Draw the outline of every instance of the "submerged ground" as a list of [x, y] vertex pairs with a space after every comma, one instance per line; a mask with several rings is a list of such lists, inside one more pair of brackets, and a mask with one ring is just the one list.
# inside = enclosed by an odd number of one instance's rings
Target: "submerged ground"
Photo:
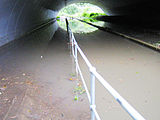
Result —
[[87, 120], [90, 118], [89, 113], [89, 108], [88, 101], [85, 94], [80, 95], [78, 100], [74, 100], [75, 95], [74, 91], [77, 86], [80, 82], [75, 79], [73, 75], [72, 64], [72, 60], [70, 56], [70, 53], [66, 39], [66, 32], [62, 32], [58, 30], [50, 41], [45, 41], [48, 35], [42, 36], [41, 32], [45, 32], [46, 27], [45, 29], [39, 31], [34, 33], [27, 37], [22, 39], [25, 41], [20, 41], [19, 45], [9, 50], [4, 51], [0, 56], [0, 103], [0, 119], [3, 120], [43, 120], [78, 120]]
[[[42, 32], [49, 28], [45, 28], [22, 39], [18, 45], [9, 49], [1, 51], [0, 58], [0, 119], [5, 120], [41, 120], [39, 119], [48, 120], [89, 120], [90, 118], [89, 105], [86, 94], [79, 95], [78, 101], [74, 100], [75, 95], [74, 90], [77, 85], [82, 83], [73, 77], [74, 70], [70, 53], [66, 39], [66, 32], [60, 29], [56, 33], [52, 38], [51, 41], [45, 41], [48, 35], [40, 36]], [[90, 34], [75, 34], [76, 38], [81, 47], [91, 62], [110, 84], [127, 100], [147, 119], [159, 120], [159, 114], [158, 110], [160, 106], [160, 98], [158, 93], [159, 89], [159, 78], [160, 54], [157, 52], [127, 40], [127, 39], [102, 31], [98, 31]], [[104, 89], [104, 88], [97, 83], [96, 96], [97, 108], [102, 119], [123, 120], [127, 120], [131, 119], [128, 115]], [[85, 65], [81, 59], [79, 61], [82, 68], [84, 68], [83, 72], [88, 84], [89, 80], [88, 72]]]

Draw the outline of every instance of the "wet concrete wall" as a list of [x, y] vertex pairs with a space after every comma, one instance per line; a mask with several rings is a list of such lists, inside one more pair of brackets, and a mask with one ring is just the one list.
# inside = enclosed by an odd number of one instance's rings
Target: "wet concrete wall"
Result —
[[[88, 2], [96, 5], [100, 7], [108, 14], [110, 18], [105, 18], [105, 21], [108, 22], [115, 24], [115, 23], [123, 26], [127, 23], [131, 25], [139, 25], [143, 24], [143, 26], [152, 27], [157, 27], [159, 24], [160, 19], [159, 15], [160, 9], [156, 0], [124, 0], [0, 0], [0, 46], [1, 46], [13, 40], [22, 34], [34, 28], [34, 27], [51, 18], [55, 18], [58, 11], [65, 6], [72, 3], [79, 2]], [[57, 29], [56, 24], [54, 29], [53, 27], [53, 32]]]
[[[35, 0], [0, 0], [0, 46], [1, 46], [17, 38], [21, 35], [31, 30], [40, 24], [50, 19], [55, 17], [57, 13], [56, 11], [53, 11], [40, 6], [40, 2], [36, 2]], [[56, 25], [55, 28], [56, 30]], [[53, 31], [54, 33], [54, 30]]]

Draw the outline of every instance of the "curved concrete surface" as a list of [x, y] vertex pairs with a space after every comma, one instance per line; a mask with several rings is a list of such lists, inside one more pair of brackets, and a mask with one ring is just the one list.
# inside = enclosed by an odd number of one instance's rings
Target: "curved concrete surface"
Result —
[[[159, 17], [159, 12], [160, 10], [159, 5], [156, 0], [133, 0], [135, 1], [127, 0], [37, 0], [5, 0], [1, 0], [0, 3], [0, 44], [1, 46], [16, 38], [21, 34], [32, 29], [37, 25], [47, 20], [48, 19], [57, 17], [56, 16], [58, 11], [66, 5], [77, 2], [89, 2], [99, 6], [99, 7], [103, 8], [105, 12], [109, 14], [112, 18], [105, 18], [105, 21], [111, 22], [112, 24], [112, 20], [115, 23], [120, 24], [122, 24], [118, 22], [120, 21], [126, 24], [128, 22], [129, 24], [133, 24], [137, 23], [139, 25], [144, 24], [144, 26], [153, 27], [157, 27], [159, 23], [160, 18]], [[56, 31], [56, 26], [55, 29]]]

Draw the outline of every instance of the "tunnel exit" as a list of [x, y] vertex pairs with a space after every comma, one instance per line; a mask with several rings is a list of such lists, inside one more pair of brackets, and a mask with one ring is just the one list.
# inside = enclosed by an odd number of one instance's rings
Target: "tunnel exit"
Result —
[[83, 20], [84, 21], [89, 22], [102, 27], [103, 25], [104, 27], [104, 22], [100, 21], [97, 21], [95, 18], [98, 16], [103, 16], [101, 15], [105, 16], [104, 15], [106, 16], [106, 13], [99, 7], [95, 5], [88, 3], [74, 3], [76, 4], [71, 4], [61, 9], [59, 13], [58, 12], [57, 20], [59, 25], [62, 29], [66, 30], [65, 19], [66, 18], [70, 19], [69, 20], [70, 26], [73, 32], [76, 33], [88, 33], [93, 32], [97, 30], [98, 30], [98, 29], [89, 25], [85, 23], [82, 23], [76, 20], [77, 19]]

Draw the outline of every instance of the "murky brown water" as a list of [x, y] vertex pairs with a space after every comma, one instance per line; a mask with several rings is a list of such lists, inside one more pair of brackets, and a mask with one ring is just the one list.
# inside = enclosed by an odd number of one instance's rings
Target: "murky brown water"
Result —
[[[76, 35], [76, 38], [82, 49], [91, 62], [97, 69], [97, 70], [112, 86], [114, 88], [132, 105], [147, 119], [154, 120], [159, 120], [160, 118], [159, 114], [160, 100], [160, 96], [159, 92], [160, 90], [159, 86], [160, 82], [159, 80], [160, 70], [159, 71], [160, 63], [160, 54], [150, 49], [137, 44], [127, 40], [121, 37], [108, 33], [99, 31], [94, 34], [80, 35]], [[132, 119], [127, 114], [116, 102], [102, 86], [98, 82], [96, 87], [97, 107], [99, 113], [102, 119], [121, 120], [127, 120]], [[84, 75], [87, 79], [87, 83], [89, 84], [89, 76], [85, 73], [89, 73], [89, 71], [83, 70]], [[81, 67], [87, 69], [83, 63], [81, 59], [80, 61]]]
[[[82, 49], [91, 62], [96, 67], [98, 72], [132, 105], [148, 120], [159, 120], [160, 116], [159, 115], [160, 100], [159, 87], [159, 77], [160, 55], [159, 53], [129, 41], [121, 37], [110, 34], [105, 32], [98, 31], [90, 34], [82, 35], [75, 34], [76, 38]], [[34, 76], [34, 82], [40, 84], [43, 88], [52, 93], [53, 102], [52, 100], [50, 104], [52, 104], [55, 109], [58, 108], [58, 113], [56, 113], [60, 119], [71, 120], [71, 119], [76, 120], [89, 119], [89, 109], [88, 102], [85, 95], [82, 97], [82, 101], [76, 103], [73, 99], [74, 97], [73, 90], [77, 82], [68, 81], [69, 75], [72, 71], [72, 60], [69, 54], [69, 50], [67, 48], [66, 38], [64, 31], [58, 31], [50, 42], [46, 41], [48, 36], [50, 35], [38, 36], [42, 33], [36, 33], [29, 37], [25, 38], [26, 42], [19, 48], [15, 50], [11, 50], [0, 56], [0, 63], [1, 73], [5, 74], [3, 73], [18, 75], [24, 72], [28, 72]], [[96, 83], [96, 98], [97, 108], [98, 112], [103, 120], [109, 119], [112, 120], [130, 120], [131, 118], [119, 105], [107, 91], [98, 83]], [[86, 67], [81, 58], [80, 57], [79, 61], [86, 79], [88, 86], [89, 84], [89, 72]], [[40, 96], [40, 100], [44, 100], [43, 96]], [[34, 105], [39, 107], [34, 100]], [[34, 112], [40, 116], [41, 113]], [[27, 105], [26, 101], [24, 105]], [[15, 93], [16, 97], [18, 95]], [[8, 107], [6, 107], [7, 112]], [[53, 116], [51, 113], [49, 115]], [[20, 80], [17, 82], [21, 82]]]

